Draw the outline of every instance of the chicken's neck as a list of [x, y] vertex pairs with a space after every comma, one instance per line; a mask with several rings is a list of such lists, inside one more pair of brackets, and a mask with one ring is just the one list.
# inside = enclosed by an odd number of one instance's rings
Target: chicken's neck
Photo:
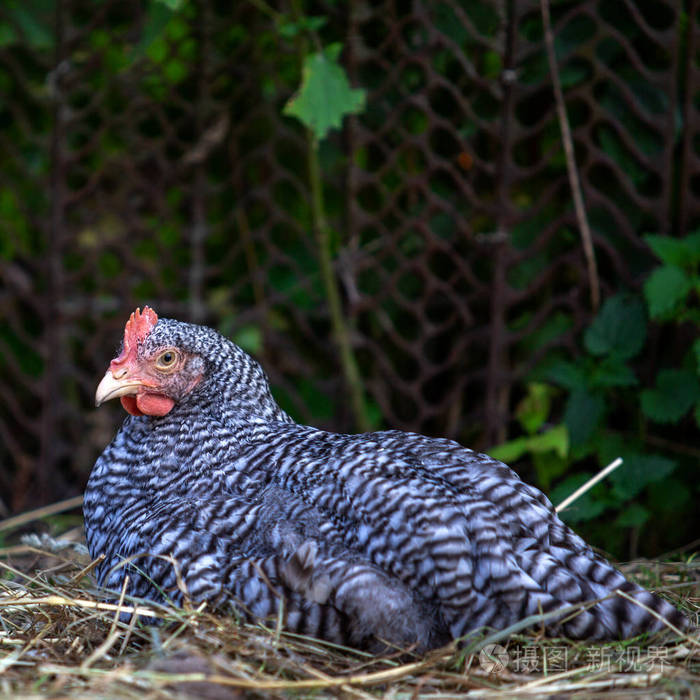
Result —
[[210, 367], [210, 375], [198, 385], [187, 402], [190, 418], [193, 411], [201, 418], [207, 415], [224, 424], [235, 433], [244, 434], [262, 424], [281, 422], [289, 423], [294, 421], [279, 406], [272, 395], [267, 377], [259, 364], [236, 346], [231, 344], [228, 352], [220, 355]]

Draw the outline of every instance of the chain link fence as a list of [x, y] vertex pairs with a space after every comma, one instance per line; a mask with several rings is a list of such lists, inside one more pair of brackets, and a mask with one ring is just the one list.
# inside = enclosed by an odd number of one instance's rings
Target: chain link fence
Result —
[[[299, 36], [282, 23], [294, 7], [198, 0], [175, 12], [159, 2], [57, 0], [52, 3], [7, 4], [0, 8], [0, 442], [0, 504], [7, 512], [78, 492], [119, 420], [118, 407], [93, 410], [94, 389], [114, 352], [128, 313], [146, 302], [164, 316], [213, 325], [260, 358], [283, 405], [299, 420], [346, 432], [355, 426], [332, 334], [311, 225], [305, 133], [281, 109], [300, 82]], [[320, 33], [323, 41], [342, 40], [344, 64], [353, 84], [367, 89], [366, 110], [346, 122], [321, 148], [326, 212], [335, 232], [334, 263], [372, 424], [444, 435], [482, 449], [504, 440], [522, 381], [547, 355], [574, 352], [576, 336], [591, 317], [590, 281], [571, 198], [543, 35], [540, 3], [526, 0], [361, 1], [319, 5], [312, 13], [328, 18]], [[556, 53], [594, 245], [602, 294], [638, 286], [654, 261], [639, 235], [646, 232], [681, 235], [700, 223], [700, 27], [696, 1], [551, 2]]]

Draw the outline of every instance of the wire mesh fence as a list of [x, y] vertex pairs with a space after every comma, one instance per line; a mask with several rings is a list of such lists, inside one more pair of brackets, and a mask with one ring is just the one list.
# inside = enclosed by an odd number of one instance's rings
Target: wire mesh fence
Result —
[[[116, 347], [127, 313], [146, 302], [163, 315], [213, 325], [257, 356], [266, 368], [280, 401], [297, 419], [344, 431], [356, 426], [332, 336], [311, 221], [306, 136], [281, 109], [300, 81], [299, 37], [283, 25], [293, 6], [199, 0], [172, 12], [165, 3], [59, 0], [53, 3], [7, 4], [0, 10], [0, 310], [0, 495], [8, 511], [78, 491], [117, 422], [116, 411], [92, 409], [94, 389]], [[367, 106], [321, 147], [326, 212], [334, 231], [334, 264], [350, 336], [361, 370], [368, 423], [443, 435], [483, 448], [506, 439], [514, 401], [526, 376], [548, 355], [573, 352], [577, 335], [591, 316], [590, 281], [574, 213], [544, 43], [540, 3], [527, 0], [410, 2], [362, 0], [306, 9], [328, 19], [319, 31], [324, 40], [340, 40], [350, 81], [367, 90]], [[653, 232], [682, 236], [700, 222], [700, 27], [696, 2], [622, 0], [597, 2], [552, 2], [554, 43], [603, 291], [637, 287], [654, 260], [639, 234]]]

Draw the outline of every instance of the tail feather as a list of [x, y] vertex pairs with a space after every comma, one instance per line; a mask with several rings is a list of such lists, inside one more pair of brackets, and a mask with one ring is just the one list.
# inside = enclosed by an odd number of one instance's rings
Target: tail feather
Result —
[[[563, 606], [581, 603], [587, 610], [561, 624], [561, 631], [568, 637], [597, 640], [629, 638], [646, 632], [653, 633], [668, 627], [668, 623], [679, 629], [685, 629], [689, 620], [667, 601], [629, 581], [607, 561], [593, 552], [590, 548], [580, 552], [562, 551], [529, 553], [520, 557], [521, 564], [541, 587]], [[537, 598], [533, 597], [532, 609], [537, 603]]]

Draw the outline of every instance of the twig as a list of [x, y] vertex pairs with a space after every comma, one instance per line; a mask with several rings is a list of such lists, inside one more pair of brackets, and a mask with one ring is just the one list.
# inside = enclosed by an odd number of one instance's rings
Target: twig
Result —
[[4, 520], [0, 521], [0, 531], [8, 529], [16, 528], [44, 517], [52, 515], [81, 506], [83, 502], [83, 495], [74, 497], [8, 518]]
[[138, 617], [137, 615], [133, 614], [130, 619], [129, 624], [121, 644], [118, 654], [118, 656], [122, 656], [133, 633]]
[[118, 611], [153, 618], [165, 617], [152, 609], [136, 606], [123, 606], [86, 599], [73, 598], [57, 595], [51, 595], [33, 598], [28, 596], [20, 597], [0, 596], [0, 608], [5, 607], [30, 608], [37, 607], [79, 607], [94, 610], [109, 611]]
[[552, 79], [552, 84], [567, 165], [568, 177], [573, 198], [575, 211], [587, 264], [592, 308], [596, 311], [600, 302], [600, 289], [592, 237], [585, 210], [581, 186], [576, 163], [574, 148], [561, 85], [555, 51], [549, 6], [549, 0], [540, 0], [545, 42]]
[[576, 490], [555, 508], [556, 512], [560, 512], [576, 500], [623, 463], [623, 459], [619, 457]]
[[53, 629], [53, 624], [46, 624], [39, 632], [36, 636], [29, 640], [22, 648], [17, 650], [4, 659], [0, 659], [0, 674], [2, 674], [7, 668], [20, 662], [21, 657], [29, 650], [37, 645], [39, 641], [46, 637], [49, 631]]
[[[197, 608], [193, 609], [186, 619], [180, 623], [180, 624], [168, 637], [162, 644], [161, 648], [166, 651], [185, 630], [190, 629], [194, 626], [192, 620], [195, 619], [195, 626], [196, 624], [196, 616], [203, 612], [207, 607], [207, 602], [203, 601]], [[132, 620], [136, 617], [132, 616]]]
[[70, 579], [70, 583], [73, 584], [77, 583], [79, 581], [97, 566], [103, 562], [106, 556], [103, 552], [99, 556], [82, 569]]
[[[129, 675], [130, 679], [139, 680], [143, 679], [170, 684], [184, 682], [204, 682], [254, 690], [290, 690], [338, 687], [345, 685], [373, 685], [403, 678], [427, 667], [425, 660], [404, 665], [392, 669], [371, 673], [323, 679], [319, 678], [296, 680], [272, 679], [247, 679], [235, 678], [218, 674], [210, 674], [199, 672], [194, 673], [172, 674], [152, 671], [130, 670]], [[47, 664], [40, 667], [39, 671], [59, 675], [86, 675], [84, 674], [118, 677], [114, 669], [88, 669], [51, 665]]]

